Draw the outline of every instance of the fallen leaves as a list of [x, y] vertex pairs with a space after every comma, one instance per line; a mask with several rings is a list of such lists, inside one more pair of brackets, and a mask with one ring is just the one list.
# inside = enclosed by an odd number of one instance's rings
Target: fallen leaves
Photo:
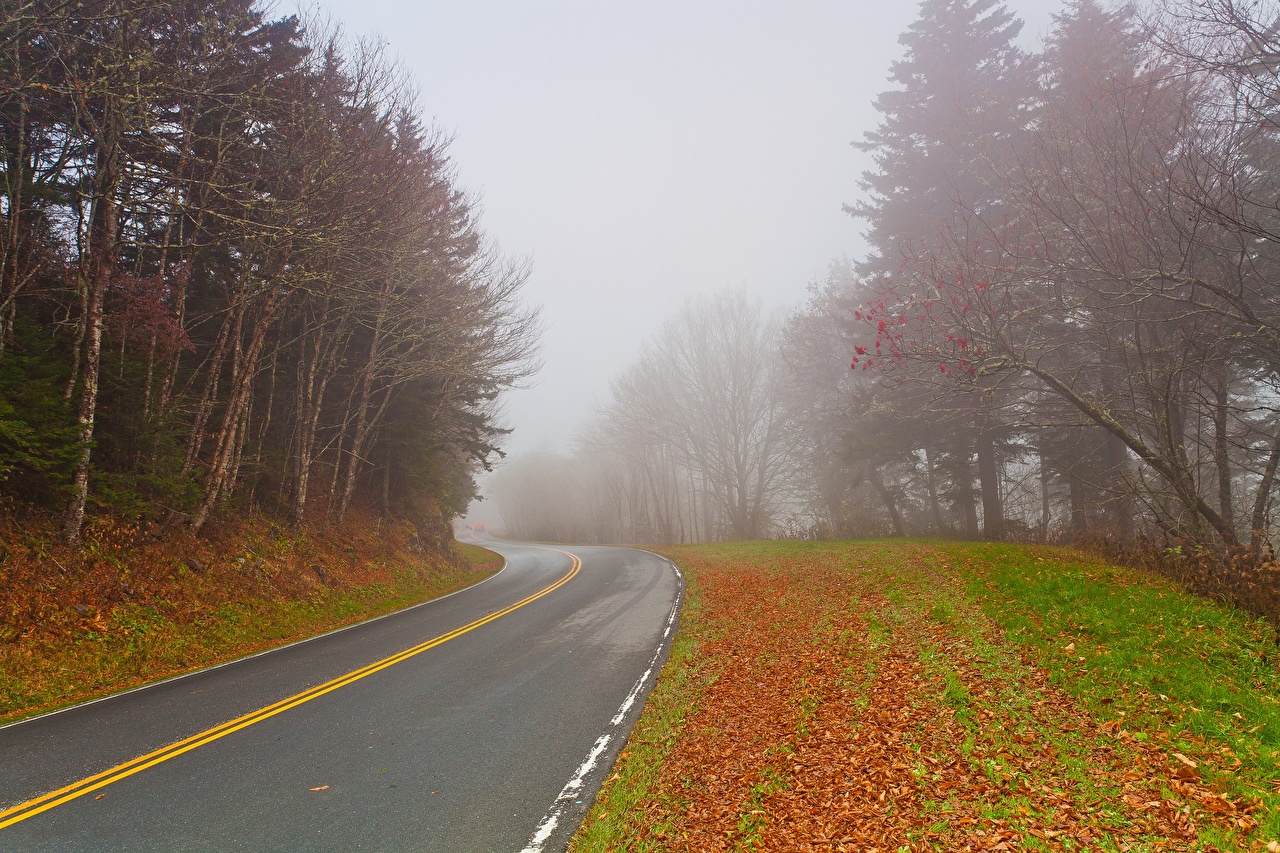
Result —
[[[185, 530], [120, 524], [99, 518], [85, 524], [85, 549], [76, 552], [57, 544], [57, 519], [32, 518], [0, 523], [0, 671], [6, 683], [0, 693], [0, 721], [134, 686], [154, 679], [247, 654], [292, 639], [299, 639], [385, 610], [394, 603], [441, 593], [475, 578], [473, 566], [432, 552], [409, 553], [411, 529], [401, 524], [389, 526], [359, 510], [340, 525], [311, 527], [295, 536], [280, 535], [265, 518], [225, 518], [198, 539]], [[310, 566], [324, 564], [329, 586], [317, 586]], [[229, 621], [227, 613], [245, 617]]]
[[307, 790], [312, 792], [316, 792], [328, 790], [330, 786], [328, 785], [320, 785], [322, 786], [312, 787]]
[[675, 851], [767, 850], [834, 851], [920, 849], [1014, 850], [1033, 845], [1056, 850], [1149, 846], [1170, 850], [1197, 849], [1202, 825], [1247, 831], [1256, 826], [1248, 808], [1201, 784], [1197, 761], [1136, 739], [1117, 720], [1095, 721], [1029, 662], [994, 665], [991, 650], [1011, 648], [992, 626], [970, 611], [934, 621], [926, 605], [950, 583], [923, 547], [890, 574], [848, 569], [852, 561], [834, 549], [802, 551], [784, 560], [726, 559], [696, 548], [674, 552], [677, 560], [698, 585], [709, 638], [699, 649], [699, 665], [714, 675], [711, 687], [689, 714], [644, 802], [644, 843]]

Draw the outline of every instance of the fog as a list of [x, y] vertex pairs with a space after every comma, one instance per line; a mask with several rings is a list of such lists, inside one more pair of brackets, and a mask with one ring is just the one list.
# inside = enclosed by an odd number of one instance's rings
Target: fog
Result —
[[[859, 198], [858, 178], [870, 161], [849, 144], [878, 123], [871, 101], [887, 86], [888, 67], [903, 51], [897, 40], [917, 14], [917, 4], [873, 2], [736, 3], [394, 2], [387, 0], [331, 0], [323, 6], [350, 36], [378, 36], [420, 82], [422, 110], [455, 136], [452, 148], [461, 184], [483, 197], [483, 227], [506, 252], [533, 259], [526, 299], [543, 307], [543, 368], [532, 387], [509, 393], [505, 403], [509, 452], [567, 445], [616, 375], [688, 296], [739, 287], [771, 306], [798, 306], [832, 259], [864, 253], [860, 224], [841, 209]], [[1026, 23], [1020, 40], [1035, 48], [1060, 4], [1054, 0], [1010, 0], [1007, 6]]]

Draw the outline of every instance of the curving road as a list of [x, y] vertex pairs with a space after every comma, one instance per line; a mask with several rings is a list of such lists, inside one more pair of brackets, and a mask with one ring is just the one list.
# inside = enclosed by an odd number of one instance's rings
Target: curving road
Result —
[[627, 736], [669, 645], [683, 585], [673, 565], [650, 553], [620, 548], [539, 546], [484, 539], [509, 562], [499, 575], [454, 595], [285, 648], [0, 729], [0, 851], [441, 851], [445, 853], [563, 850]]

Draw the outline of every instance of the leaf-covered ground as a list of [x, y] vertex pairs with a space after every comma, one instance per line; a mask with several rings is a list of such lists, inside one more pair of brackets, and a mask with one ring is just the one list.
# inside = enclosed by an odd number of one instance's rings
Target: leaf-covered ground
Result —
[[573, 845], [573, 851], [635, 850], [1280, 850], [1277, 780], [1280, 734], [1275, 636], [1265, 625], [1180, 592], [1168, 584], [1061, 550], [980, 544], [877, 542], [873, 543], [752, 543], [667, 549], [690, 580], [690, 598], [671, 658], [636, 730]]
[[479, 580], [502, 567], [501, 557], [473, 546], [462, 546], [458, 554], [439, 553], [424, 545], [408, 525], [388, 525], [355, 511], [343, 525], [295, 532], [262, 518], [233, 519], [200, 539], [174, 529], [149, 531], [100, 519], [86, 526], [85, 547], [77, 552], [55, 544], [56, 528], [0, 520], [0, 724], [254, 652], [414, 604]]

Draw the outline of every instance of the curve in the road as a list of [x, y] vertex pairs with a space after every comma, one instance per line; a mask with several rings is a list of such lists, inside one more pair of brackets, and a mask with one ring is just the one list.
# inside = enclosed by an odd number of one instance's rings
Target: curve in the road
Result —
[[571, 558], [571, 569], [556, 581], [513, 604], [383, 659], [270, 705], [73, 783], [0, 812], [0, 829], [11, 826], [222, 738], [374, 674], [443, 644], [515, 611], [562, 587], [581, 570], [581, 559], [569, 552], [550, 548]]
[[507, 558], [504, 570], [465, 591], [263, 654], [0, 728], [0, 851], [20, 853], [173, 853], [183, 851], [326, 853], [332, 850], [461, 853], [563, 850], [623, 745], [668, 649], [683, 596], [683, 580], [668, 559], [633, 549], [587, 546], [565, 548], [485, 539], [483, 544]]

